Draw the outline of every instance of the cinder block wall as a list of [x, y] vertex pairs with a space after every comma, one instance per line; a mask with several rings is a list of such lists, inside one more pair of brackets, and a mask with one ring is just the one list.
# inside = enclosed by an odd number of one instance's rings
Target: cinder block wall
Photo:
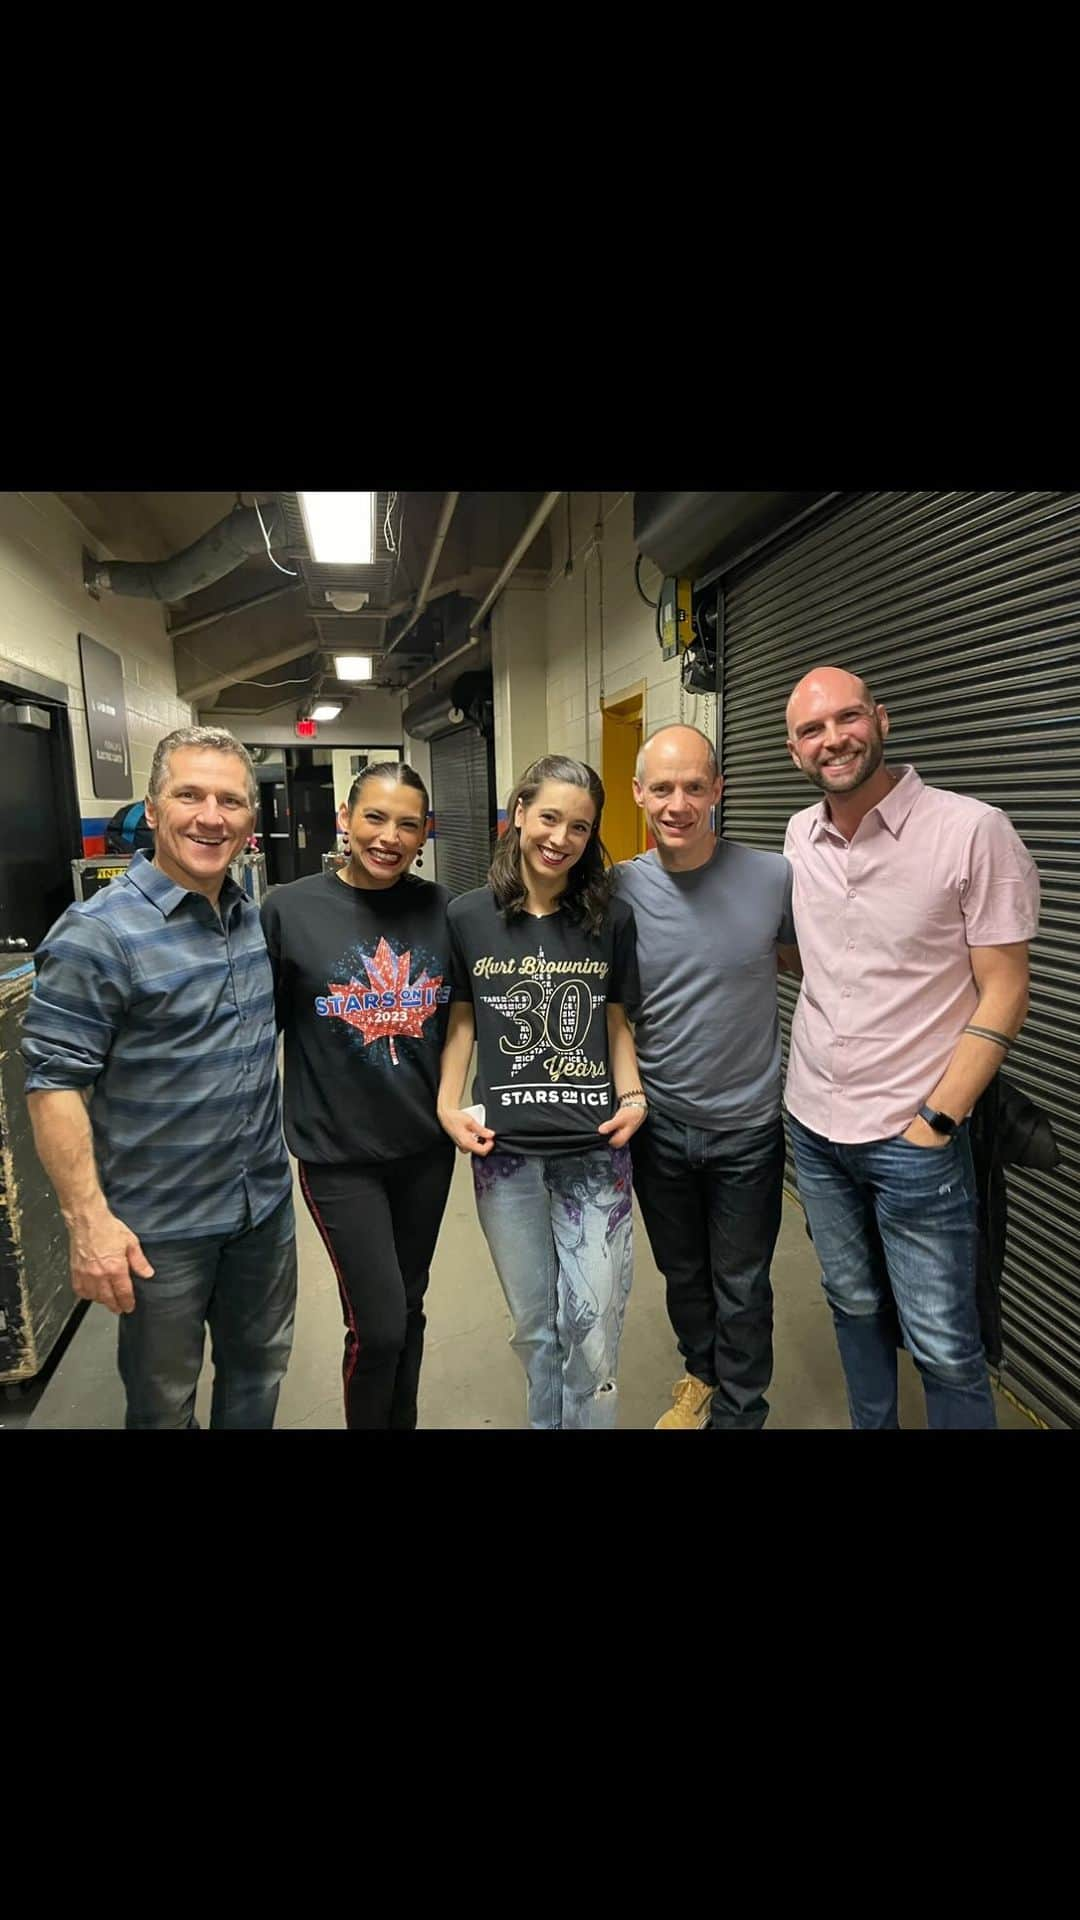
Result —
[[82, 551], [85, 545], [100, 558], [107, 556], [53, 493], [0, 493], [0, 680], [7, 660], [64, 683], [68, 687], [84, 854], [104, 852], [104, 825], [126, 796], [100, 797], [93, 791], [78, 644], [78, 633], [84, 632], [119, 654], [123, 667], [132, 770], [132, 799], [144, 795], [154, 747], [164, 733], [192, 722], [192, 707], [177, 697], [172, 643], [166, 632], [164, 610], [157, 603], [103, 594], [98, 601], [87, 594], [82, 581]]

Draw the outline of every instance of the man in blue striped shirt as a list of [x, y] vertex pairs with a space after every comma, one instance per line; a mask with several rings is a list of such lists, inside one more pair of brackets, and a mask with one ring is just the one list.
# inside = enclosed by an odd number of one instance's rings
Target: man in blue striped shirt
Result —
[[119, 1316], [119, 1361], [130, 1428], [195, 1427], [194, 1402], [208, 1324], [215, 1359], [211, 1427], [271, 1427], [290, 1353], [296, 1292], [296, 1256], [290, 1168], [282, 1136], [272, 977], [257, 909], [227, 872], [253, 826], [257, 784], [248, 750], [223, 730], [193, 726], [167, 735], [156, 748], [145, 810], [156, 837], [154, 860], [139, 852], [124, 875], [59, 917], [36, 953], [37, 979], [22, 1031], [27, 1093], [38, 1153], [58, 1195], [69, 1233], [72, 1283], [78, 1296], [99, 1301]]

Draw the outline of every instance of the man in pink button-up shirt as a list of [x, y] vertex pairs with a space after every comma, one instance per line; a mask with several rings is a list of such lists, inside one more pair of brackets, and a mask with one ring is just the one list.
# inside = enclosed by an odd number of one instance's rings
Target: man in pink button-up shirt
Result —
[[1039, 886], [1035, 865], [1004, 814], [968, 796], [924, 785], [913, 767], [885, 765], [888, 713], [859, 678], [837, 667], [807, 673], [792, 692], [787, 711], [789, 753], [824, 798], [790, 821], [784, 850], [793, 867], [795, 924], [805, 979], [793, 1023], [786, 1095], [798, 1181], [834, 1318], [854, 1426], [897, 1426], [895, 1315], [924, 1382], [929, 1426], [993, 1427], [996, 1420], [977, 1320], [975, 1189], [966, 1121], [1026, 1017], [1029, 940], [1038, 928]]

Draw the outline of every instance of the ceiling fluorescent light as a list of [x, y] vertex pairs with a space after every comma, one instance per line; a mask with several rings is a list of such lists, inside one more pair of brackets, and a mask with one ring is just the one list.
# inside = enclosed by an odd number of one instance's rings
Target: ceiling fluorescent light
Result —
[[312, 560], [320, 564], [370, 566], [374, 559], [374, 520], [375, 494], [371, 492], [298, 492], [298, 498]]
[[317, 722], [329, 722], [337, 719], [343, 709], [343, 702], [320, 702], [313, 707], [310, 717]]
[[371, 655], [335, 653], [333, 657], [335, 674], [339, 680], [366, 681], [372, 679], [373, 659]]

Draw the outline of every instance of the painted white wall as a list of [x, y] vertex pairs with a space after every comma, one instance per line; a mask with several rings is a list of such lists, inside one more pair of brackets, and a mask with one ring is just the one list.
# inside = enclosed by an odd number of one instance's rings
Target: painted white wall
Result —
[[[432, 787], [430, 743], [405, 734], [403, 759], [417, 772], [430, 796]], [[436, 821], [435, 831], [431, 833], [422, 851], [422, 863], [419, 872], [420, 877], [431, 880], [438, 880], [438, 846]], [[409, 695], [403, 697], [403, 708], [408, 702]]]
[[177, 696], [172, 644], [166, 632], [164, 609], [156, 602], [104, 594], [97, 601], [86, 592], [82, 578], [82, 551], [85, 546], [98, 558], [112, 558], [52, 493], [0, 492], [0, 678], [5, 660], [58, 680], [68, 687], [79, 805], [84, 822], [109, 818], [124, 797], [98, 797], [93, 790], [77, 634], [84, 632], [119, 654], [122, 662], [132, 767], [133, 799], [144, 794], [154, 748], [164, 733], [192, 723], [192, 708]]
[[[565, 502], [561, 502], [552, 519], [555, 564], [546, 593], [546, 640], [547, 750], [584, 759], [599, 770], [601, 761], [601, 702], [645, 680], [645, 732], [681, 720], [715, 737], [715, 697], [683, 694], [675, 661], [664, 661], [655, 632], [655, 613], [639, 596], [634, 581], [633, 492], [571, 494], [571, 574], [565, 575], [568, 543]], [[642, 561], [642, 586], [653, 600], [659, 595], [659, 573], [649, 561]]]
[[333, 749], [331, 757], [333, 776], [335, 809], [347, 802], [348, 796], [354, 776], [351, 769], [353, 750], [345, 749]]
[[501, 819], [509, 793], [525, 768], [548, 751], [547, 591], [542, 583], [531, 587], [508, 587], [493, 610], [491, 632], [497, 802]]

